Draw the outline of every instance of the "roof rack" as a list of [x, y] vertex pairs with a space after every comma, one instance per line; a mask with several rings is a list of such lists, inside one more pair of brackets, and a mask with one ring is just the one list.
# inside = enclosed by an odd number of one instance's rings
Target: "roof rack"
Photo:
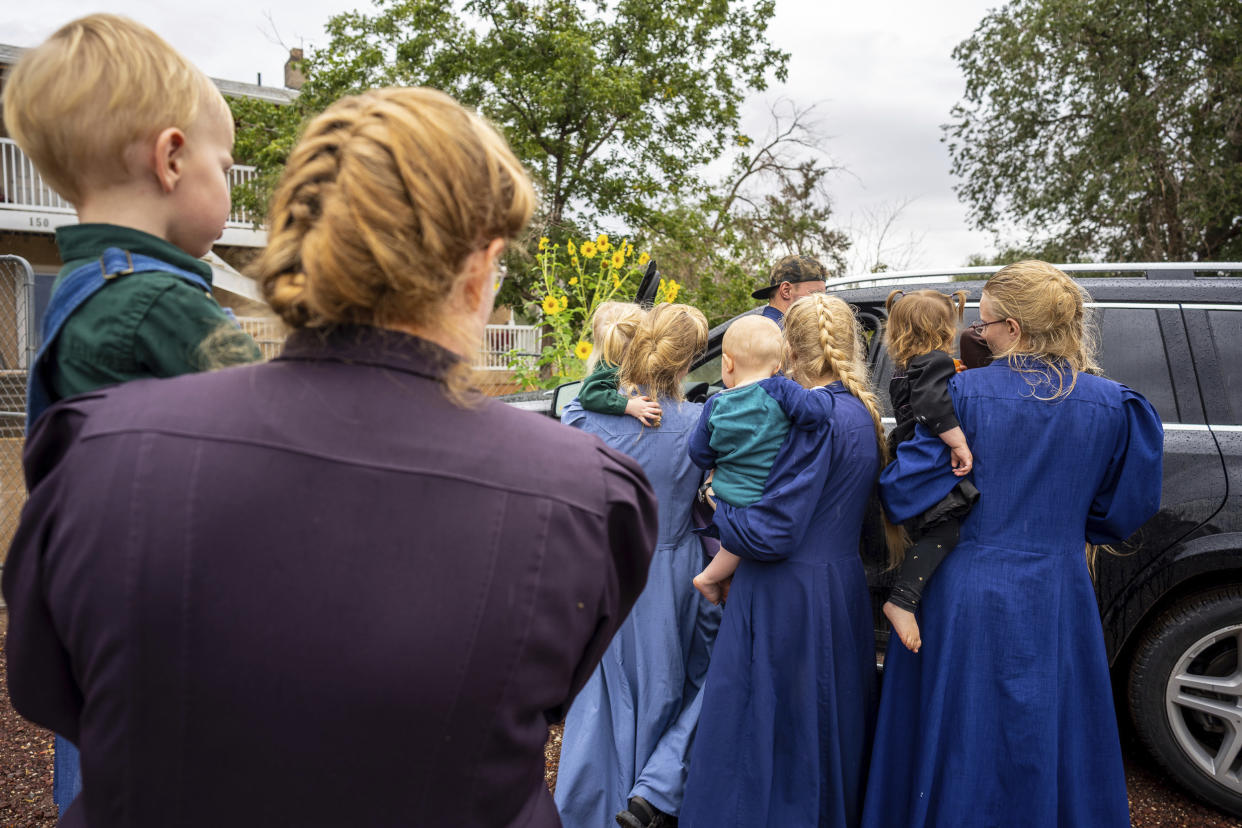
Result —
[[[1147, 279], [1194, 279], [1199, 272], [1236, 272], [1242, 275], [1242, 262], [1167, 262], [1163, 263], [1074, 263], [1053, 265], [1066, 273], [1140, 273]], [[899, 282], [904, 283], [916, 282], [925, 283], [941, 282], [957, 276], [977, 276], [985, 278], [1002, 269], [1003, 265], [988, 265], [955, 268], [862, 274], [827, 280], [828, 289], [840, 289], [852, 286], [867, 287]]]

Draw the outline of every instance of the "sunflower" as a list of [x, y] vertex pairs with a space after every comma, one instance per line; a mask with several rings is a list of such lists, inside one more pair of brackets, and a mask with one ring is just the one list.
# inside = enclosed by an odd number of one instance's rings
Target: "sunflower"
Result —
[[548, 237], [541, 237], [538, 243], [538, 248], [541, 252], [546, 250], [549, 243]]
[[637, 263], [640, 267], [647, 264], [651, 257], [645, 252], [640, 254]]
[[582, 257], [589, 259], [594, 258], [597, 252], [597, 248], [596, 244], [588, 241], [582, 243], [580, 250]]
[[621, 250], [617, 250], [612, 254], [611, 264], [614, 269], [620, 269], [624, 264], [624, 255]]
[[592, 344], [586, 341], [580, 341], [575, 348], [575, 356], [584, 361], [588, 359], [592, 353], [593, 349]]
[[579, 278], [576, 276], [571, 277], [568, 283], [571, 286], [576, 286], [579, 282]]
[[567, 241], [567, 253], [572, 257], [577, 255], [577, 250], [572, 239]]
[[569, 302], [567, 296], [562, 295], [559, 299], [559, 311], [563, 311], [567, 309]]
[[596, 240], [596, 246], [600, 252], [606, 252], [610, 249], [610, 245], [608, 237], [606, 234], [600, 234]]
[[545, 297], [542, 303], [542, 308], [545, 314], [554, 315], [560, 312], [561, 308], [559, 301], [555, 296], [549, 295]]

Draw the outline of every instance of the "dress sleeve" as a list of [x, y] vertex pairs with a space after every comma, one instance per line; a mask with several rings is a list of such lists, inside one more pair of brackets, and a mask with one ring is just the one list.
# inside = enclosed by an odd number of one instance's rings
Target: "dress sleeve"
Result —
[[26, 442], [22, 459], [30, 494], [3, 568], [3, 595], [8, 606], [7, 677], [12, 705], [22, 716], [77, 742], [83, 698], [74, 676], [70, 656], [58, 634], [47, 598], [47, 586], [43, 576], [46, 556], [62, 504], [61, 483], [71, 472], [67, 458], [85, 421], [87, 410], [102, 394], [86, 394], [52, 407], [37, 421]]
[[907, 376], [910, 389], [910, 405], [915, 420], [930, 430], [933, 434], [938, 435], [959, 426], [948, 388], [948, 382], [957, 372], [953, 359], [943, 351], [933, 351], [911, 359], [907, 369]]
[[560, 721], [568, 710], [569, 704], [590, 677], [618, 629], [630, 612], [646, 584], [649, 564], [657, 541], [658, 531], [657, 500], [641, 467], [636, 461], [620, 452], [600, 445], [598, 449], [603, 470], [606, 506], [602, 539], [607, 545], [606, 568], [602, 575], [603, 584], [595, 627], [572, 674], [568, 696], [561, 705], [545, 713], [550, 722]]
[[1162, 482], [1163, 430], [1160, 419], [1148, 401], [1136, 392], [1122, 386], [1122, 419], [1112, 456], [1100, 488], [1093, 501], [1087, 519], [1087, 541], [1097, 544], [1117, 543], [1128, 537], [1159, 510]]
[[711, 529], [719, 537], [722, 547], [742, 557], [769, 562], [782, 560], [790, 556], [800, 545], [806, 532], [808, 520], [818, 502], [830, 469], [831, 439], [831, 422], [826, 422], [813, 434], [792, 428], [778, 453], [760, 500], [746, 507], [734, 507], [718, 499]]
[[618, 367], [601, 360], [591, 374], [587, 376], [579, 390], [578, 397], [584, 409], [600, 413], [619, 415], [624, 414], [628, 399], [618, 391]]
[[704, 406], [697, 424], [691, 433], [688, 445], [689, 457], [694, 464], [704, 470], [711, 469], [716, 465], [717, 453], [710, 445], [711, 432], [710, 415], [719, 396], [710, 397]]
[[831, 418], [835, 405], [835, 399], [832, 394], [821, 390], [807, 389], [786, 376], [779, 375], [760, 381], [760, 385], [780, 406], [795, 428], [813, 431]]

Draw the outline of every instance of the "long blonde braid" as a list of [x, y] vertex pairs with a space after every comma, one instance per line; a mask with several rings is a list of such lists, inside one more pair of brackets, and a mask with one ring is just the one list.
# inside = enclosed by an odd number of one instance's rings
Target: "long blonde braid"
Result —
[[[849, 306], [840, 298], [824, 294], [812, 294], [799, 300], [790, 308], [785, 318], [785, 337], [792, 361], [792, 373], [795, 379], [805, 385], [827, 374], [834, 374], [850, 393], [862, 402], [872, 419], [882, 469], [889, 461], [887, 438], [881, 419], [881, 411], [876, 394], [872, 391], [866, 366], [864, 341], [858, 321]], [[891, 566], [899, 563], [909, 542], [907, 534], [901, 527], [891, 524], [885, 515], [884, 528]]]

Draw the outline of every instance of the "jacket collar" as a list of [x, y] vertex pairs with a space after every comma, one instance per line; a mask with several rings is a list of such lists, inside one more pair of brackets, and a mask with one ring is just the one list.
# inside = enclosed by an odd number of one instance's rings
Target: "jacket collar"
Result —
[[340, 325], [329, 328], [299, 329], [290, 334], [281, 353], [276, 359], [282, 361], [309, 361], [367, 365], [393, 369], [434, 379], [440, 379], [451, 366], [462, 361], [461, 357], [430, 341], [405, 333], [389, 329], [358, 325]]

